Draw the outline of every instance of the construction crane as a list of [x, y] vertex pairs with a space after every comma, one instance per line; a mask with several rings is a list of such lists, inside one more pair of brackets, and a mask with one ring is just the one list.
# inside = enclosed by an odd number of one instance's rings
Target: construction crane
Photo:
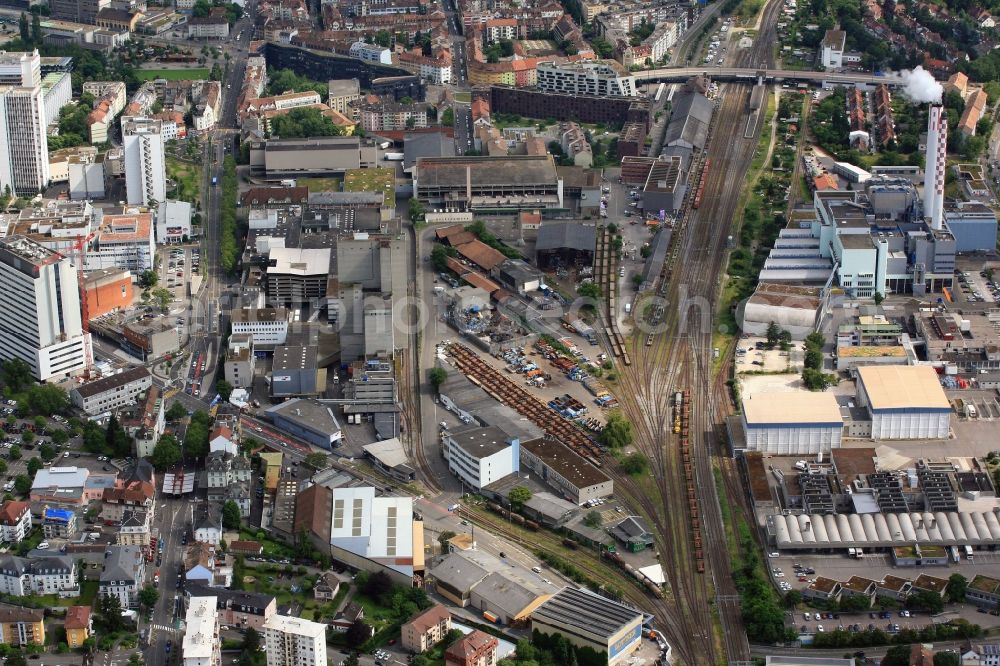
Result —
[[93, 364], [93, 352], [90, 340], [89, 321], [89, 307], [87, 302], [84, 270], [87, 246], [96, 235], [94, 231], [84, 236], [79, 237], [69, 245], [70, 253], [57, 251], [41, 262], [42, 266], [53, 264], [63, 258], [68, 258], [76, 264], [78, 279], [78, 285], [81, 308], [82, 328], [84, 336], [85, 377], [89, 378], [92, 374]]

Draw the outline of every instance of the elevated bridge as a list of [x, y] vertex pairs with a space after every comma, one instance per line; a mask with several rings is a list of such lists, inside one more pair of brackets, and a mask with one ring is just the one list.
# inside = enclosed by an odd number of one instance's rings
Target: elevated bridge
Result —
[[668, 68], [640, 71], [633, 73], [637, 84], [660, 82], [683, 82], [695, 76], [701, 75], [716, 81], [732, 81], [752, 83], [756, 82], [801, 83], [836, 85], [865, 85], [874, 86], [880, 83], [884, 83], [890, 86], [899, 85], [899, 80], [893, 77], [877, 76], [866, 74], [842, 74], [829, 72], [771, 69], [761, 69], [709, 66], [694, 67]]

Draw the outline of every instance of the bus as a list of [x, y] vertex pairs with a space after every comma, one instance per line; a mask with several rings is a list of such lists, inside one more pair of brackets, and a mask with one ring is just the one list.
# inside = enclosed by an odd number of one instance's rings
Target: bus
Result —
[[212, 178], [212, 186], [216, 186], [217, 184], [217, 178], [218, 177], [214, 176]]
[[955, 546], [948, 546], [948, 550], [952, 560], [955, 563], [959, 563], [960, 559], [958, 548]]
[[973, 561], [973, 551], [971, 545], [964, 545], [964, 550], [965, 556], [967, 561]]

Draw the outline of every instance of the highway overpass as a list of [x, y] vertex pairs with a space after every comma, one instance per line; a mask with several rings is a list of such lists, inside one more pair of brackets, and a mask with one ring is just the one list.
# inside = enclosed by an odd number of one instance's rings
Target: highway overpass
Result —
[[839, 85], [852, 85], [865, 84], [874, 86], [881, 82], [891, 86], [898, 84], [898, 80], [892, 77], [876, 76], [865, 74], [840, 74], [832, 72], [805, 71], [772, 69], [755, 69], [712, 66], [707, 65], [679, 68], [667, 68], [634, 72], [634, 76], [637, 84], [660, 82], [684, 82], [694, 76], [702, 75], [717, 81], [744, 81], [751, 83], [761, 79], [767, 82], [776, 82], [805, 83]]

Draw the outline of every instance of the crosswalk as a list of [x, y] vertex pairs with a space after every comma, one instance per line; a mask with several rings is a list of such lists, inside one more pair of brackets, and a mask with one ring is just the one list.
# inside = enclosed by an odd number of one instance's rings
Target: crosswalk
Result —
[[174, 627], [172, 627], [160, 624], [151, 624], [150, 627], [152, 631], [157, 632], [163, 632], [173, 634], [178, 632], [179, 630]]

